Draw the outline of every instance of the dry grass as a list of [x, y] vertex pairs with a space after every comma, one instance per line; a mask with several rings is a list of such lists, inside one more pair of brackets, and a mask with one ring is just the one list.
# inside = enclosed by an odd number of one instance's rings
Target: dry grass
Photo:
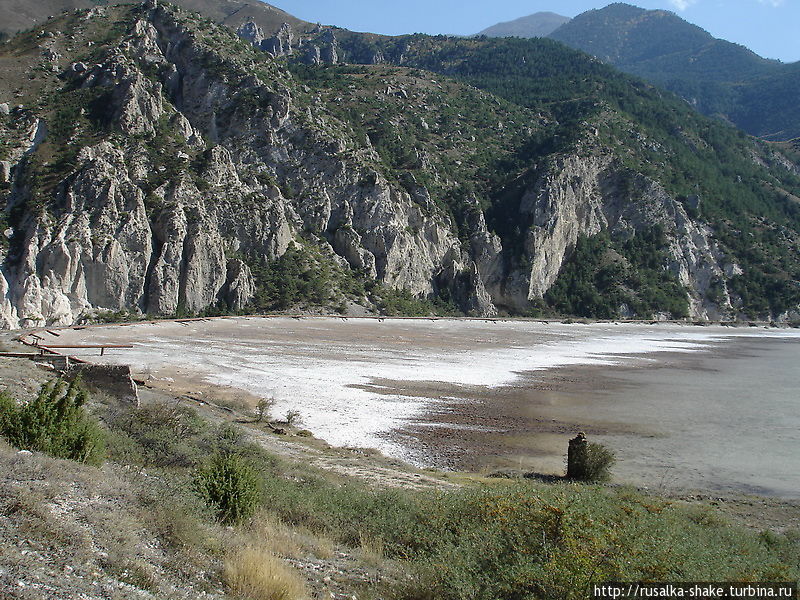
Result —
[[190, 597], [181, 594], [208, 591], [208, 598], [222, 598], [222, 583], [214, 577], [220, 566], [206, 539], [214, 531], [181, 509], [191, 497], [179, 496], [178, 485], [169, 485], [160, 477], [138, 477], [137, 473], [108, 464], [100, 469], [35, 453], [21, 454], [0, 440], [0, 549], [0, 562], [16, 579], [0, 576], [0, 598], [16, 598], [17, 579], [27, 586], [45, 586], [54, 593], [30, 596], [63, 600], [80, 597], [95, 598], [95, 584], [121, 590], [117, 598], [149, 597], [168, 598]]
[[250, 538], [258, 544], [276, 555], [291, 558], [300, 559], [310, 556], [323, 560], [333, 558], [335, 543], [328, 538], [314, 533], [302, 526], [291, 526], [283, 522], [275, 513], [264, 510], [257, 513], [253, 518], [251, 522]]
[[372, 566], [379, 566], [383, 564], [385, 559], [384, 542], [382, 538], [369, 535], [362, 531], [359, 534], [359, 542], [360, 548], [359, 557], [363, 563]]
[[264, 547], [252, 546], [232, 551], [224, 563], [224, 578], [232, 594], [245, 600], [306, 600], [309, 596], [303, 578], [296, 572]]

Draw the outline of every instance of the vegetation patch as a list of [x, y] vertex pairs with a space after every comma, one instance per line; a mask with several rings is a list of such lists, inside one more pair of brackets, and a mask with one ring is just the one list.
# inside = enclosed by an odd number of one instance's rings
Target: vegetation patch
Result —
[[194, 482], [199, 494], [214, 511], [218, 520], [226, 524], [239, 523], [253, 515], [259, 503], [259, 481], [255, 470], [243, 459], [235, 454], [216, 453], [208, 462], [195, 473]]
[[302, 578], [282, 561], [266, 549], [255, 547], [249, 547], [233, 551], [226, 559], [224, 569], [224, 578], [231, 592], [237, 597], [246, 600], [303, 600], [308, 597], [308, 592]]
[[557, 280], [545, 296], [546, 303], [559, 314], [605, 319], [616, 318], [625, 310], [628, 316], [651, 319], [655, 313], [666, 313], [677, 319], [688, 317], [688, 295], [674, 275], [667, 270], [668, 257], [663, 248], [667, 245], [662, 227], [653, 227], [626, 240], [613, 241], [607, 233], [579, 238], [571, 255], [562, 267]]
[[21, 405], [13, 398], [5, 394], [0, 394], [0, 432], [11, 444], [20, 449], [47, 453], [52, 456], [99, 466], [105, 458], [105, 442], [104, 435], [96, 419], [86, 412], [85, 405], [88, 395], [77, 377], [68, 383], [61, 379], [44, 385], [35, 399]]
[[256, 285], [256, 293], [249, 309], [257, 312], [265, 312], [275, 310], [286, 310], [292, 308], [328, 307], [343, 311], [346, 299], [363, 302], [366, 297], [366, 283], [362, 274], [335, 263], [331, 257], [325, 256], [311, 241], [290, 246], [283, 255], [273, 260], [253, 255], [243, 256], [253, 274]]
[[381, 286], [375, 286], [371, 296], [381, 314], [388, 316], [463, 316], [463, 314], [452, 301], [447, 299], [447, 294], [439, 294], [430, 299], [414, 297], [408, 290], [396, 290]]

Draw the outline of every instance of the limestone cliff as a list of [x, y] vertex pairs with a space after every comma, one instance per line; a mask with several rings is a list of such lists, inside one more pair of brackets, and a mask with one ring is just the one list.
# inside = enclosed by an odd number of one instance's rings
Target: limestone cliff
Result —
[[[299, 72], [286, 61], [336, 63], [345, 51], [330, 29], [305, 42], [287, 24], [271, 39], [254, 23], [245, 23], [236, 35], [183, 10], [150, 2], [140, 6], [93, 9], [17, 39], [13, 51], [27, 61], [31, 91], [3, 88], [0, 106], [0, 125], [5, 141], [0, 151], [0, 191], [6, 203], [0, 283], [0, 325], [10, 328], [70, 324], [106, 310], [166, 315], [199, 313], [209, 309], [248, 310], [265, 284], [263, 268], [293, 248], [313, 247], [316, 258], [354, 277], [421, 298], [442, 298], [466, 314], [527, 313], [556, 283], [579, 240], [603, 232], [622, 243], [657, 225], [664, 231], [667, 261], [651, 268], [667, 270], [686, 290], [691, 318], [736, 318], [741, 299], [728, 283], [743, 270], [720, 244], [713, 227], [651, 175], [640, 174], [594, 132], [587, 140], [509, 168], [523, 174], [486, 175], [504, 160], [513, 165], [525, 145], [556, 121], [545, 112], [520, 108], [487, 93], [419, 71], [381, 66]], [[377, 46], [360, 48], [371, 64], [389, 60]], [[364, 295], [345, 298], [350, 302], [371, 305]], [[117, 33], [96, 44], [101, 30]], [[470, 186], [475, 180], [491, 180], [484, 188]], [[397, 51], [414, 52], [410, 41]]]
[[[51, 191], [52, 204], [39, 214], [32, 209], [39, 193], [24, 174], [32, 166], [24, 159], [44, 137], [44, 123], [22, 108], [14, 116], [31, 121], [21, 141], [27, 144], [8, 161], [13, 174], [7, 209], [17, 217], [0, 282], [4, 300], [0, 317], [5, 328], [72, 323], [96, 309], [116, 311], [130, 309], [156, 314], [193, 313], [224, 301], [233, 309], [245, 308], [255, 290], [248, 266], [231, 256], [252, 253], [273, 258], [282, 254], [301, 234], [317, 234], [319, 243], [329, 245], [352, 266], [392, 287], [406, 289], [416, 295], [433, 294], [434, 286], [448, 287], [476, 271], [471, 259], [462, 252], [451, 221], [445, 214], [426, 214], [402, 187], [392, 184], [363, 161], [345, 155], [336, 140], [308, 126], [293, 104], [291, 91], [269, 62], [253, 75], [253, 66], [216, 57], [195, 32], [181, 24], [173, 9], [150, 6], [138, 17], [130, 35], [104, 60], [92, 66], [69, 64], [62, 75], [72, 89], [103, 90], [110, 127], [124, 135], [83, 146], [69, 172]], [[478, 279], [469, 287], [459, 286], [459, 301], [481, 315], [494, 310]], [[152, 152], [164, 135], [173, 143]], [[212, 76], [214, 67], [225, 75]]]
[[718, 247], [709, 228], [689, 218], [684, 207], [667, 193], [658, 183], [638, 174], [630, 173], [609, 155], [572, 155], [559, 159], [533, 186], [526, 190], [520, 204], [520, 213], [529, 217], [531, 224], [524, 241], [523, 255], [529, 268], [514, 273], [503, 286], [496, 280], [489, 288], [495, 298], [503, 298], [503, 303], [522, 311], [534, 299], [541, 298], [556, 281], [565, 258], [581, 236], [592, 236], [608, 230], [614, 238], [627, 238], [657, 223], [665, 229], [669, 243], [669, 268], [689, 292], [691, 316], [695, 318], [731, 318], [734, 311], [726, 288], [723, 298], [715, 303], [707, 301], [707, 293], [712, 280], [724, 280], [724, 271], [734, 272], [739, 267], [727, 260]]

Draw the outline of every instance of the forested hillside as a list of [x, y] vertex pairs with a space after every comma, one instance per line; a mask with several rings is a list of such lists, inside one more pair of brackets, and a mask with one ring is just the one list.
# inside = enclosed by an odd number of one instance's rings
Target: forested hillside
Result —
[[704, 30], [665, 10], [647, 10], [622, 3], [615, 3], [604, 8], [583, 13], [557, 29], [549, 37], [595, 56], [625, 72], [639, 76], [676, 93], [704, 114], [728, 120], [751, 134], [769, 140], [787, 140], [800, 136], [800, 117], [795, 99], [800, 91], [797, 64], [788, 65], [761, 57], [743, 46], [715, 38]]
[[800, 302], [798, 245], [800, 181], [793, 147], [759, 143], [732, 127], [701, 116], [676, 97], [551, 40], [362, 35], [334, 28], [285, 25], [262, 51], [269, 32], [245, 21], [240, 29], [247, 42], [208, 19], [152, 1], [144, 5], [69, 14], [14, 39], [0, 49], [0, 99], [14, 105], [0, 119], [7, 228], [2, 276], [6, 292], [1, 314], [7, 325], [66, 323], [100, 314], [198, 314], [276, 310], [369, 310], [393, 313], [572, 315], [604, 317], [795, 320]]

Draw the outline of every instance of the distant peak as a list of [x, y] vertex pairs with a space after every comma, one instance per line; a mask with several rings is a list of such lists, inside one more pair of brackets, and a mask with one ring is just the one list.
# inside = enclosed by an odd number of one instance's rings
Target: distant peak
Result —
[[483, 30], [478, 34], [493, 37], [520, 37], [524, 38], [539, 37], [546, 37], [561, 26], [570, 21], [570, 18], [551, 12], [539, 12], [511, 21], [499, 23]]

